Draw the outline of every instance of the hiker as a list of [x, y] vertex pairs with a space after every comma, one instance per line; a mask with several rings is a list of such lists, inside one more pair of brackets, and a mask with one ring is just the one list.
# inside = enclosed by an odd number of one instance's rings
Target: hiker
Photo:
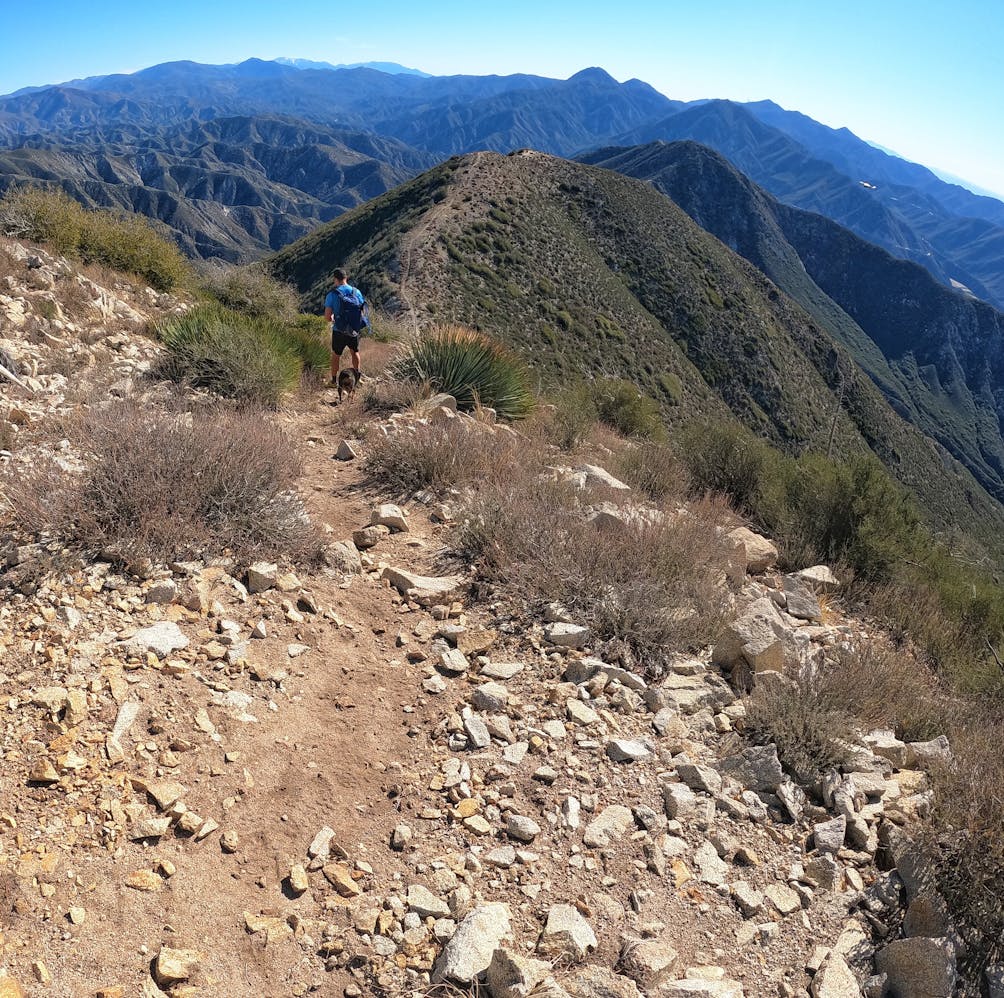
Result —
[[366, 313], [368, 306], [362, 293], [348, 283], [345, 272], [337, 268], [333, 273], [335, 288], [327, 294], [324, 304], [324, 316], [331, 324], [331, 352], [330, 385], [337, 385], [340, 359], [345, 347], [350, 350], [352, 368], [357, 382], [360, 376], [360, 364], [359, 347], [361, 330], [369, 325]]

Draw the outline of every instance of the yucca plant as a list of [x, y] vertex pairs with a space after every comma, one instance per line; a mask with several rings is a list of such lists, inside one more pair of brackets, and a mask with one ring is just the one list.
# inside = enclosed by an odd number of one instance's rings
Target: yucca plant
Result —
[[453, 395], [462, 411], [472, 411], [479, 405], [493, 408], [500, 418], [510, 420], [522, 418], [532, 410], [534, 401], [527, 369], [521, 360], [501, 344], [487, 335], [463, 326], [439, 325], [431, 328], [416, 339], [395, 366], [394, 374], [401, 379], [414, 382], [426, 382], [435, 390]]
[[161, 372], [167, 377], [209, 389], [222, 396], [266, 407], [275, 407], [284, 393], [295, 387], [302, 371], [301, 353], [281, 323], [244, 316], [219, 306], [207, 305], [194, 309], [182, 316], [170, 319], [157, 329], [169, 355], [161, 365]]

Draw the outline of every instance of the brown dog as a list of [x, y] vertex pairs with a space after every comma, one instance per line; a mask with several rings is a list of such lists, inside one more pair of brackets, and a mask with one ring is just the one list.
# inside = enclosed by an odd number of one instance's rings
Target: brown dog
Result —
[[352, 368], [346, 368], [339, 372], [337, 380], [337, 386], [339, 403], [343, 402], [343, 397], [347, 397], [348, 402], [352, 400], [357, 385], [360, 377], [359, 372]]

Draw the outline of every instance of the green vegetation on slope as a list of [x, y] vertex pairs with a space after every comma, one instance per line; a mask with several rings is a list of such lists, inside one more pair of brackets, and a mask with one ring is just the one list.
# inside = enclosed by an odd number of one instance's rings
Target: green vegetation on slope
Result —
[[409, 309], [419, 324], [448, 320], [482, 329], [512, 345], [530, 361], [543, 387], [565, 387], [581, 379], [622, 378], [656, 401], [670, 426], [704, 416], [733, 417], [789, 454], [819, 451], [838, 457], [875, 453], [894, 477], [918, 497], [925, 514], [940, 531], [966, 530], [990, 550], [998, 550], [1004, 526], [1004, 511], [956, 461], [898, 414], [844, 346], [757, 270], [696, 225], [683, 211], [647, 184], [611, 172], [532, 153], [507, 155], [479, 154], [452, 161], [320, 229], [273, 258], [277, 273], [297, 286], [305, 307], [319, 308], [330, 268], [344, 263], [370, 297], [390, 310]]
[[88, 211], [62, 192], [27, 187], [11, 188], [0, 202], [0, 231], [11, 236], [45, 244], [55, 252], [88, 263], [97, 263], [141, 277], [157, 290], [166, 291], [175, 287], [189, 275], [188, 264], [176, 246], [157, 232], [149, 221], [141, 216], [107, 211]]

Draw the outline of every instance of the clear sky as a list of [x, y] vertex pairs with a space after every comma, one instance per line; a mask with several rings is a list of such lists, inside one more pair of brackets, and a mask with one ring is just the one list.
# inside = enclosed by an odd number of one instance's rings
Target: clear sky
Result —
[[5, 2], [0, 41], [0, 92], [92, 75], [131, 71], [179, 58], [214, 64], [286, 56], [333, 62], [394, 61], [435, 74], [503, 74], [522, 72], [564, 78], [587, 66], [601, 66], [619, 80], [638, 77], [673, 99], [728, 98], [743, 101], [769, 99], [833, 126], [846, 126], [865, 139], [1004, 195], [1004, 0], [843, 0], [560, 0], [425, 0], [374, 0], [358, 5], [302, 0], [286, 4], [268, 0], [186, 0], [144, 4], [129, 0], [53, 0], [31, 3]]

